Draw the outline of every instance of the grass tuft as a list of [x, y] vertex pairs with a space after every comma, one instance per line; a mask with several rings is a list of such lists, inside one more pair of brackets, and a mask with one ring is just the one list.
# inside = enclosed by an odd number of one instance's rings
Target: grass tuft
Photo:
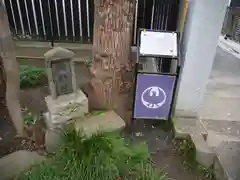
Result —
[[94, 135], [89, 139], [73, 130], [65, 133], [63, 139], [63, 145], [61, 149], [53, 158], [23, 174], [21, 176], [18, 180], [95, 180], [165, 180], [167, 179], [166, 175], [153, 168], [146, 144], [134, 145], [128, 145], [122, 137], [115, 133], [99, 133]]

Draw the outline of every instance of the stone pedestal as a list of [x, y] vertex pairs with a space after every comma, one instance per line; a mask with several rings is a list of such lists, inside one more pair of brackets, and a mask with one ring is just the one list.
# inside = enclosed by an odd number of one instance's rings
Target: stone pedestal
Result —
[[78, 119], [82, 117], [88, 113], [88, 100], [86, 96], [82, 91], [77, 89], [76, 81], [75, 68], [75, 64], [73, 61], [75, 54], [67, 49], [58, 47], [52, 49], [44, 54], [45, 61], [48, 78], [48, 82], [50, 90], [50, 96], [45, 97], [45, 100], [48, 110], [44, 115], [46, 120], [47, 128], [45, 139], [47, 151], [52, 152], [57, 149], [58, 146], [61, 142], [61, 134], [64, 129], [66, 125], [72, 122], [72, 120]]
[[59, 96], [57, 99], [53, 99], [52, 96], [47, 96], [45, 99], [47, 107], [49, 112], [48, 112], [44, 114], [47, 126], [46, 136], [45, 134], [46, 149], [48, 152], [52, 152], [56, 151], [61, 143], [61, 137], [65, 126], [73, 120], [78, 119], [82, 117], [86, 114], [88, 113], [88, 100], [84, 93], [80, 90], [79, 90], [74, 93]]
[[51, 123], [51, 126], [63, 124], [70, 120], [74, 120], [76, 118], [82, 117], [86, 114], [88, 113], [88, 100], [85, 94], [80, 90], [79, 90], [75, 92], [74, 93], [62, 95], [57, 98], [58, 99], [53, 99], [52, 96], [47, 96], [45, 99], [46, 103], [49, 113], [49, 126]]

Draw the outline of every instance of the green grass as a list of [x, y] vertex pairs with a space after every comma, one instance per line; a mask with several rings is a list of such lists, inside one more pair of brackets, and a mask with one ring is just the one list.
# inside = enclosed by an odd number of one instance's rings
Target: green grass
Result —
[[63, 139], [63, 145], [60, 151], [56, 153], [56, 155], [42, 164], [35, 167], [21, 175], [17, 180], [166, 180], [167, 178], [165, 174], [153, 168], [150, 157], [146, 145], [142, 144], [138, 145], [128, 145], [123, 138], [118, 135], [111, 133], [98, 134], [94, 135], [90, 138], [86, 138], [74, 131], [66, 132]]
[[21, 89], [30, 88], [38, 87], [38, 86], [42, 85], [43, 81], [46, 77], [45, 73], [45, 69], [43, 68], [39, 68], [31, 66], [23, 65], [21, 65], [20, 68], [20, 87]]

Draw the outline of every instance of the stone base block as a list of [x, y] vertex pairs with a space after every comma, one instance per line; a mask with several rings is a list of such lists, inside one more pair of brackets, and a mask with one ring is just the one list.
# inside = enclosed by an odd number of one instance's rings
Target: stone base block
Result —
[[46, 103], [49, 113], [49, 120], [50, 120], [52, 124], [61, 124], [73, 119], [81, 117], [88, 113], [88, 100], [85, 94], [80, 90], [77, 90], [79, 91], [73, 93], [60, 96], [57, 99], [53, 99], [50, 95], [45, 98]]
[[26, 150], [21, 150], [8, 155], [0, 159], [0, 179], [3, 180], [15, 179], [16, 175], [17, 176], [23, 171], [27, 170], [33, 166], [42, 162], [46, 159], [44, 156], [41, 156], [35, 152], [25, 151]]
[[103, 114], [99, 115], [94, 115], [87, 117], [84, 119], [82, 119], [76, 120], [75, 125], [75, 129], [78, 131], [82, 131], [82, 133], [88, 136], [90, 136], [95, 133], [100, 132], [108, 132], [120, 130], [124, 128], [125, 127], [125, 123], [123, 119], [114, 112], [112, 111], [108, 111]]
[[52, 153], [57, 151], [60, 146], [62, 142], [62, 136], [63, 131], [60, 129], [48, 129], [46, 130], [45, 139], [45, 144], [47, 152]]

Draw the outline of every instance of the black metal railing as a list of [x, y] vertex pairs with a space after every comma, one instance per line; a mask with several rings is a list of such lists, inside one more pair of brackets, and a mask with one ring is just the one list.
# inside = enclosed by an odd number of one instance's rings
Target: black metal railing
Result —
[[[52, 41], [74, 42], [85, 43], [91, 43], [93, 35], [94, 9], [94, 0], [2, 0], [5, 5], [8, 14], [10, 26], [13, 35], [16, 39], [27, 40]], [[133, 40], [133, 44], [136, 44], [137, 34], [138, 29], [142, 28], [175, 31], [178, 17], [178, 10], [179, 0], [137, 0], [134, 23]]]

